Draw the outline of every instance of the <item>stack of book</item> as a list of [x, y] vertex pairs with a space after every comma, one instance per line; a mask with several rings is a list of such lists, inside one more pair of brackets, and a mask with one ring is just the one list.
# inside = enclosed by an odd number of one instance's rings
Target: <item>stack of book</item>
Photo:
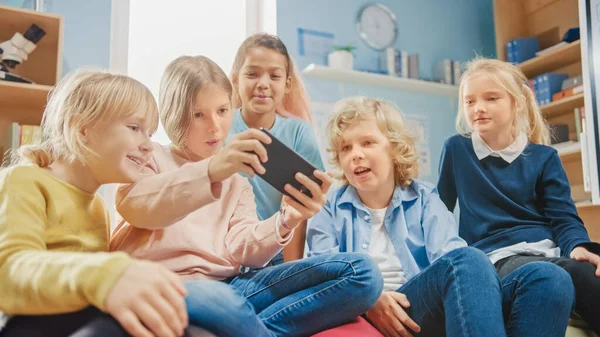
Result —
[[26, 145], [33, 144], [37, 144], [41, 143], [41, 130], [40, 126], [34, 125], [21, 125], [18, 123], [13, 123], [8, 126], [8, 128], [4, 134], [3, 144], [4, 162], [10, 158], [10, 154], [21, 146]]

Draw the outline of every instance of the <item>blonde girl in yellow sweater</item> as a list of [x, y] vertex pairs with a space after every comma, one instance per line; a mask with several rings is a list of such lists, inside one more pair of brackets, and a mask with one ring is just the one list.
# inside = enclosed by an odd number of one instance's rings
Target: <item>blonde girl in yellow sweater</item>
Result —
[[[42, 119], [43, 140], [41, 144], [21, 148], [16, 155], [13, 164], [0, 172], [0, 311], [4, 313], [4, 325], [0, 337], [34, 336], [151, 336], [170, 337], [183, 335], [187, 322], [184, 298], [186, 289], [176, 275], [156, 263], [138, 261], [121, 252], [108, 253], [109, 217], [104, 201], [97, 191], [101, 185], [111, 183], [132, 183], [141, 178], [141, 168], [149, 160], [152, 149], [150, 138], [158, 123], [157, 105], [149, 90], [137, 81], [125, 76], [93, 71], [77, 71], [65, 77], [52, 93]], [[6, 324], [6, 315], [12, 315]]]

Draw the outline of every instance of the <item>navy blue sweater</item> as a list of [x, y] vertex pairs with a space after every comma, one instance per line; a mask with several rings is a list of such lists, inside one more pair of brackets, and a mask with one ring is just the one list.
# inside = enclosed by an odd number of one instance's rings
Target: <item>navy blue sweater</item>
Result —
[[547, 146], [529, 143], [521, 155], [510, 164], [498, 157], [488, 156], [480, 161], [476, 155], [470, 138], [457, 135], [450, 138], [445, 142], [440, 162], [438, 190], [441, 198], [449, 210], [453, 211], [458, 197], [460, 209], [459, 234], [468, 244], [478, 248], [487, 253], [497, 249], [521, 242], [536, 242], [547, 238], [553, 241], [560, 247], [562, 255], [568, 257], [574, 247], [590, 241], [586, 230], [578, 214], [572, 198], [568, 179], [556, 150]]

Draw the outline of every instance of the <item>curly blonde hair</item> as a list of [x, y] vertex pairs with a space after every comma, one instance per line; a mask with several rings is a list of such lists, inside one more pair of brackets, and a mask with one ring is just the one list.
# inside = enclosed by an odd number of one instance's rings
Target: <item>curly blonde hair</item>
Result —
[[86, 162], [86, 156], [93, 151], [86, 146], [80, 136], [80, 129], [85, 126], [92, 126], [101, 121], [114, 121], [132, 116], [141, 108], [145, 110], [152, 133], [158, 128], [158, 111], [156, 101], [148, 88], [138, 81], [125, 75], [115, 74], [103, 70], [89, 69], [80, 69], [67, 74], [50, 93], [48, 102], [44, 112], [41, 124], [42, 136], [42, 143], [23, 146], [11, 155], [11, 165], [26, 162], [31, 162], [45, 168], [57, 160]]
[[[404, 116], [392, 102], [360, 96], [342, 99], [335, 104], [332, 110], [332, 115], [326, 127], [328, 138], [328, 152], [332, 154], [330, 161], [338, 170], [343, 172], [340, 163], [339, 151], [343, 140], [343, 133], [347, 126], [366, 120], [375, 120], [380, 130], [390, 143], [392, 151], [391, 155], [394, 166], [394, 175], [395, 183], [400, 186], [408, 186], [414, 178], [418, 177], [419, 159], [415, 143], [418, 137], [413, 135], [407, 128]], [[342, 172], [338, 177], [345, 185], [349, 184], [348, 180]]]
[[530, 142], [534, 143], [547, 145], [550, 144], [551, 133], [538, 105], [534, 94], [527, 83], [527, 78], [521, 70], [515, 65], [495, 59], [489, 59], [481, 57], [477, 57], [467, 64], [466, 70], [460, 79], [458, 112], [456, 120], [456, 128], [459, 133], [468, 137], [472, 133], [472, 129], [466, 120], [463, 105], [464, 87], [466, 82], [473, 77], [485, 74], [491, 79], [507, 91], [510, 96], [513, 103], [513, 112], [514, 116], [513, 125], [513, 132], [515, 137], [521, 133], [525, 134]]

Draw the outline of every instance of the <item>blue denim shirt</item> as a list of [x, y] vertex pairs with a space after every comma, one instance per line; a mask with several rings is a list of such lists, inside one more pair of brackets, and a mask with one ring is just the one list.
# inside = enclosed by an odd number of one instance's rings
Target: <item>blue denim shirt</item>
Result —
[[[467, 246], [466, 242], [458, 236], [456, 222], [453, 215], [442, 202], [435, 187], [429, 183], [414, 179], [409, 187], [396, 187], [384, 219], [384, 223], [408, 281], [440, 257], [454, 249]], [[313, 217], [308, 226], [307, 239], [310, 256], [341, 252], [360, 252], [368, 254], [371, 243], [371, 215], [368, 209], [361, 201], [356, 189], [349, 184], [329, 192], [326, 203], [320, 212]]]

